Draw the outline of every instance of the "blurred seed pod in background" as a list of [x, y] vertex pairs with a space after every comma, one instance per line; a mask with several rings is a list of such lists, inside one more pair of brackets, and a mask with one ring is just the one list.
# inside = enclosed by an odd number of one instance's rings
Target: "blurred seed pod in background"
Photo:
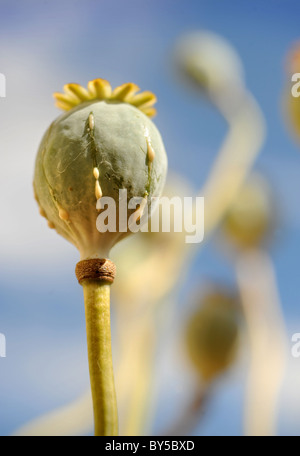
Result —
[[[244, 75], [242, 63], [237, 53], [228, 41], [221, 36], [210, 31], [203, 30], [193, 32], [183, 36], [179, 39], [174, 53], [174, 61], [183, 79], [198, 90], [202, 88], [203, 92], [220, 105], [220, 103], [228, 110], [233, 110], [240, 95], [244, 94]], [[225, 107], [226, 101], [229, 102], [229, 106]]]
[[194, 367], [203, 381], [207, 384], [211, 382], [226, 371], [235, 361], [238, 347], [241, 312], [238, 298], [234, 293], [222, 287], [216, 286], [202, 296], [200, 300], [200, 306], [195, 312], [191, 314], [187, 323], [185, 334], [187, 352]]
[[260, 245], [268, 240], [272, 233], [276, 219], [274, 199], [269, 185], [264, 177], [257, 173], [253, 173], [246, 181], [232, 205], [225, 216], [222, 226], [223, 232], [230, 241], [237, 247], [242, 249], [254, 247]]

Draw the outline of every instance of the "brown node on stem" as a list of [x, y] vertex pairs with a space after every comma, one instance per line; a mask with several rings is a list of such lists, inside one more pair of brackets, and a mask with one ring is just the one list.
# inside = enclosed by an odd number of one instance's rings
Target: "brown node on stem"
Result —
[[83, 260], [77, 263], [75, 270], [75, 273], [79, 283], [80, 283], [85, 279], [104, 281], [106, 282], [113, 283], [116, 273], [116, 266], [111, 260], [107, 259], [89, 259], [87, 260]]

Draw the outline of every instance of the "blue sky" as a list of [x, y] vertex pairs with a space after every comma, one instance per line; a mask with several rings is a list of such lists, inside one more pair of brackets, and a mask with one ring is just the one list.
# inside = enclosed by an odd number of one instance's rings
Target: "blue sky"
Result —
[[[23, 2], [1, 0], [0, 5], [0, 71], [7, 76], [7, 97], [0, 100], [0, 197], [2, 209], [0, 228], [0, 331], [7, 336], [7, 359], [0, 359], [0, 434], [10, 433], [24, 421], [75, 397], [87, 387], [88, 383], [81, 290], [73, 277], [77, 254], [72, 247], [48, 230], [38, 214], [32, 196], [31, 182], [36, 151], [42, 135], [49, 124], [58, 114], [51, 95], [68, 82], [86, 83], [97, 76], [107, 79], [115, 86], [124, 82], [134, 81], [144, 90], [152, 90], [158, 97], [156, 124], [161, 131], [168, 155], [170, 169], [183, 175], [196, 190], [204, 182], [226, 132], [226, 123], [209, 103], [181, 85], [174, 73], [172, 54], [177, 39], [186, 32], [201, 29], [211, 30], [227, 39], [237, 51], [243, 63], [246, 83], [265, 115], [267, 126], [267, 138], [255, 167], [268, 175], [275, 188], [279, 209], [282, 216], [271, 251], [274, 262], [289, 335], [300, 330], [298, 253], [300, 240], [300, 216], [298, 198], [300, 191], [300, 147], [290, 136], [283, 119], [282, 106], [283, 91], [288, 83], [285, 72], [286, 56], [292, 44], [300, 39], [299, 24], [300, 3], [296, 0], [173, 0], [46, 1], [28, 0]], [[225, 385], [214, 400], [214, 413], [200, 432], [240, 434], [241, 394], [238, 373], [234, 381]], [[234, 274], [228, 260], [222, 256], [216, 244], [212, 240], [197, 257], [189, 285], [196, 286], [201, 277], [209, 276], [233, 282]], [[299, 433], [299, 428], [285, 410], [286, 417], [280, 433]], [[228, 402], [233, 405], [232, 419], [223, 427]], [[292, 368], [300, 375], [300, 363]]]

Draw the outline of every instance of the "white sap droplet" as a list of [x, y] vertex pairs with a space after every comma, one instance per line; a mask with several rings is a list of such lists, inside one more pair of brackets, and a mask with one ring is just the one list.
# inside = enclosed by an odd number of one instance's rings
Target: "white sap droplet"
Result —
[[149, 162], [153, 162], [153, 161], [155, 157], [155, 152], [153, 148], [152, 147], [151, 143], [147, 140], [147, 154]]
[[90, 130], [93, 130], [94, 128], [94, 117], [92, 113], [90, 113], [89, 116], [88, 120], [89, 122], [89, 126]]
[[100, 180], [96, 180], [95, 189], [95, 195], [97, 200], [101, 198], [102, 196], [102, 192], [101, 187], [99, 181]]
[[64, 221], [68, 221], [69, 220], [69, 216], [68, 212], [64, 209], [63, 208], [59, 208], [59, 215], [60, 219]]
[[151, 140], [148, 128], [146, 126], [144, 129], [144, 134], [146, 139], [147, 145], [147, 154], [148, 160], [150, 163], [154, 160], [155, 156], [155, 152], [152, 146]]
[[96, 166], [93, 170], [93, 174], [96, 180], [100, 179], [99, 178], [99, 170]]

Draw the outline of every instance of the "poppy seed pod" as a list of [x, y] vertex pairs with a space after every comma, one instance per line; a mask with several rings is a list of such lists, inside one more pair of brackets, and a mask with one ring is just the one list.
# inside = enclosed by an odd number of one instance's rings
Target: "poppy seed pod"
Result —
[[239, 321], [240, 315], [238, 302], [235, 296], [221, 289], [215, 289], [205, 294], [201, 301], [201, 307], [192, 314], [188, 322], [186, 329], [186, 343], [188, 354], [194, 366], [204, 381], [210, 382], [225, 371], [232, 363], [236, 355], [239, 329]]
[[[160, 196], [164, 185], [167, 168], [167, 159], [163, 143], [159, 132], [149, 117], [156, 111], [151, 106], [155, 101], [155, 96], [149, 92], [135, 94], [139, 88], [133, 84], [125, 84], [112, 91], [108, 82], [102, 79], [89, 82], [87, 90], [76, 84], [65, 85], [65, 94], [55, 94], [57, 106], [67, 111], [53, 122], [46, 132], [40, 145], [36, 161], [34, 180], [35, 195], [39, 205], [41, 214], [47, 218], [49, 226], [55, 229], [78, 248], [82, 259], [99, 258], [107, 257], [110, 250], [116, 242], [130, 233], [128, 229], [119, 232], [119, 190], [123, 189], [127, 191], [127, 202], [134, 197], [146, 198], [149, 206], [152, 197]], [[116, 204], [116, 230], [109, 230], [100, 233], [95, 225], [101, 208], [96, 203], [104, 196], [112, 198]]]
[[239, 194], [228, 211], [224, 219], [223, 230], [226, 236], [231, 239], [237, 247], [244, 249], [258, 246], [270, 236], [275, 220], [275, 210], [272, 195], [269, 186], [263, 176], [256, 174], [252, 174], [240, 190]]

